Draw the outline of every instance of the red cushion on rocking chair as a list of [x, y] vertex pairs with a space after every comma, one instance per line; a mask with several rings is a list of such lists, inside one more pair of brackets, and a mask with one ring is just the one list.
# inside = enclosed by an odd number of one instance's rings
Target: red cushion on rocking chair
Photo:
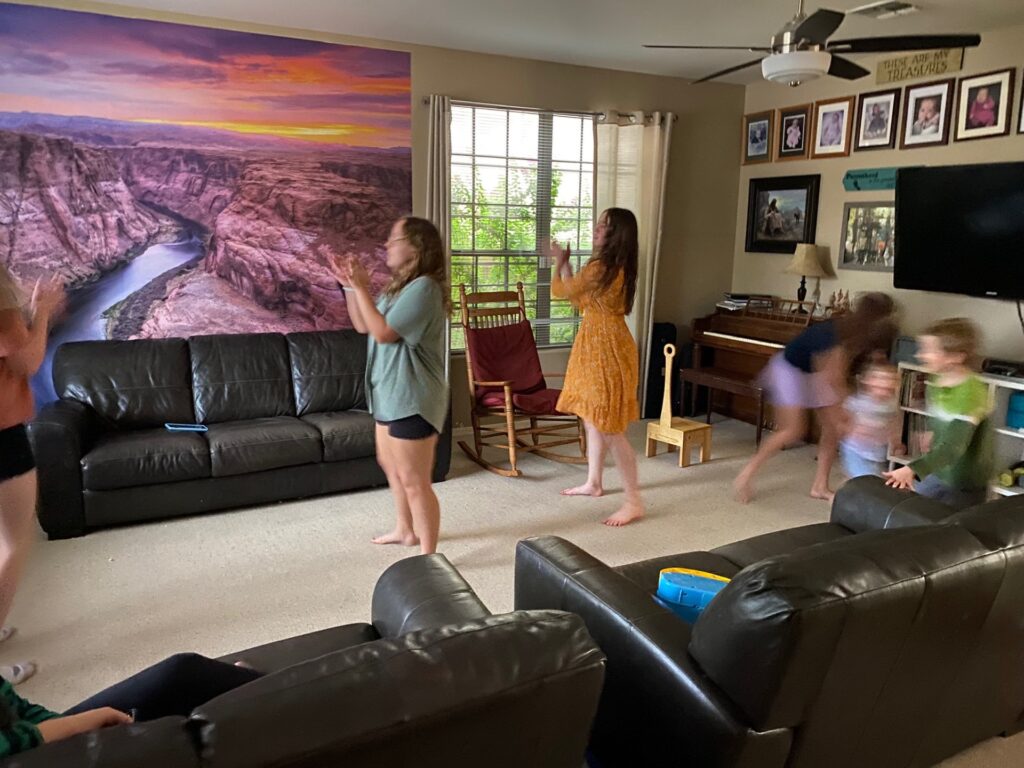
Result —
[[[531, 393], [513, 393], [513, 405], [515, 409], [525, 415], [563, 415], [556, 409], [557, 401], [561, 393], [559, 389], [544, 389]], [[492, 408], [505, 408], [504, 394], [500, 391], [492, 391], [483, 395], [479, 401], [481, 405]]]
[[[546, 384], [543, 376], [532, 330], [528, 321], [524, 320], [512, 325], [484, 328], [472, 328], [465, 331], [466, 342], [472, 366], [473, 378], [478, 381], [512, 381], [511, 388], [514, 394], [528, 394], [545, 390]], [[492, 392], [501, 395], [495, 407], [504, 407], [503, 388], [479, 386], [476, 393], [477, 398], [482, 404], [492, 405], [483, 398]]]

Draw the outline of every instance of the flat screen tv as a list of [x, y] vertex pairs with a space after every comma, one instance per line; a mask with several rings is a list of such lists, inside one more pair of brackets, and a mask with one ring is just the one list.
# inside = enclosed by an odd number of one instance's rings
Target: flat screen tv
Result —
[[1024, 163], [1001, 163], [900, 169], [897, 175], [894, 271], [894, 285], [899, 288], [1013, 299], [1024, 299]]

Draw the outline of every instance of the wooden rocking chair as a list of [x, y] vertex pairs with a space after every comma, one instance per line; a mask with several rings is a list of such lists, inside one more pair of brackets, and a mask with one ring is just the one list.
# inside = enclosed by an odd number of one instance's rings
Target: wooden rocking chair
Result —
[[[523, 474], [517, 467], [517, 453], [522, 451], [560, 462], [578, 464], [586, 463], [586, 439], [582, 422], [577, 416], [557, 412], [556, 405], [561, 390], [548, 388], [545, 377], [562, 378], [564, 374], [542, 373], [532, 329], [526, 315], [523, 285], [518, 282], [516, 291], [467, 293], [465, 284], [460, 285], [461, 318], [466, 340], [465, 348], [469, 389], [473, 402], [471, 415], [474, 443], [473, 447], [460, 440], [459, 445], [468, 456], [485, 469], [507, 477], [517, 477]], [[510, 469], [490, 463], [483, 456], [483, 448], [495, 448], [507, 451]], [[578, 444], [581, 456], [570, 456], [552, 452], [550, 448]], [[480, 423], [489, 417], [502, 417], [505, 423], [500, 426]]]

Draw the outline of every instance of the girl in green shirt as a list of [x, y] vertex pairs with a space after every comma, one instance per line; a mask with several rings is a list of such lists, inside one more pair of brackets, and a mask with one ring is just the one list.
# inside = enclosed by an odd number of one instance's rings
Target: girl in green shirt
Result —
[[370, 279], [363, 265], [352, 257], [332, 259], [332, 267], [344, 294], [354, 329], [369, 336], [365, 390], [369, 407], [376, 421], [377, 459], [386, 476], [396, 504], [395, 530], [372, 539], [377, 544], [419, 545], [423, 554], [436, 552], [440, 520], [439, 504], [431, 484], [437, 442], [447, 415], [449, 396], [444, 360], [446, 319], [451, 305], [442, 239], [431, 221], [407, 216], [394, 223], [388, 240], [386, 264], [392, 274], [392, 280], [375, 302], [370, 290]]

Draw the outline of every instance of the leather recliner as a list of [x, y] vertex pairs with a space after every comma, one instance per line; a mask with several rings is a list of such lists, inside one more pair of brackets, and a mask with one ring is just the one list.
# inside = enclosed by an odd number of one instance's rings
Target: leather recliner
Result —
[[[836, 497], [830, 522], [766, 534], [706, 552], [682, 553], [612, 568], [557, 536], [529, 539], [517, 545], [515, 603], [517, 609], [555, 608], [579, 614], [608, 658], [607, 678], [590, 746], [600, 767], [698, 765], [704, 768], [904, 768], [929, 766], [981, 740], [1020, 728], [1024, 707], [1024, 499], [1002, 499], [956, 514], [945, 505], [885, 487], [878, 478], [860, 478], [846, 485]], [[732, 578], [691, 627], [654, 600], [660, 569], [673, 566], [712, 571]]]
[[492, 616], [464, 579], [441, 554], [402, 559], [383, 573], [373, 593], [371, 622], [339, 626], [222, 657], [228, 663], [242, 659], [267, 675], [199, 706], [188, 718], [174, 717], [107, 729], [38, 747], [8, 759], [5, 768], [310, 768], [347, 765], [381, 768], [466, 766], [580, 768], [602, 684], [605, 659], [578, 617], [560, 611], [524, 611]]
[[[366, 338], [350, 330], [305, 333], [220, 335], [151, 340], [78, 342], [61, 345], [55, 356], [52, 379], [60, 400], [45, 406], [28, 428], [39, 470], [41, 524], [51, 539], [78, 536], [95, 527], [272, 502], [385, 484], [386, 479], [375, 458], [374, 422], [365, 407]], [[434, 480], [443, 480], [450, 465], [451, 432], [450, 419], [438, 443]], [[208, 432], [170, 432], [163, 426], [169, 422], [205, 424]]]

